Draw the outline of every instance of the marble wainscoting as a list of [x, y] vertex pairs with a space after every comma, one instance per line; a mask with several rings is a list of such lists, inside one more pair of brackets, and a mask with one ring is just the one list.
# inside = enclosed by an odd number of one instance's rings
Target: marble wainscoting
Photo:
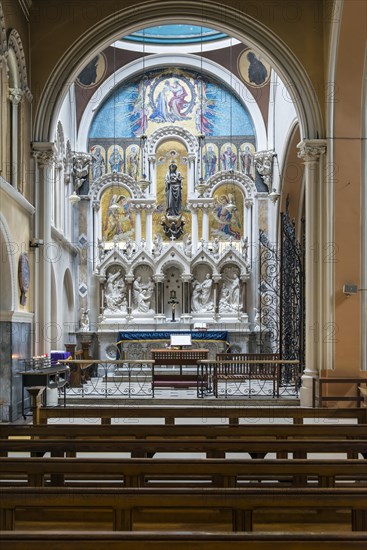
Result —
[[[31, 348], [32, 335], [31, 328], [31, 323], [0, 321], [0, 398], [3, 402], [0, 419], [6, 422], [15, 422], [21, 415], [22, 393], [22, 380], [18, 372], [23, 370], [23, 364], [20, 359], [28, 358], [32, 355]], [[30, 401], [27, 395], [26, 406], [30, 406]]]

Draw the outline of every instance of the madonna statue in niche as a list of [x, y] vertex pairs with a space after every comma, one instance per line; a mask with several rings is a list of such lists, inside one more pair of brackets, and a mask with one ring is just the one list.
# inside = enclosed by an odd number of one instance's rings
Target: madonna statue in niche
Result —
[[183, 178], [177, 170], [177, 165], [173, 159], [172, 159], [167, 172], [165, 180], [166, 204], [166, 213], [170, 216], [179, 216], [181, 211], [182, 203], [182, 182]]
[[178, 171], [176, 162], [172, 159], [166, 174], [165, 181], [166, 205], [166, 214], [162, 218], [161, 222], [164, 232], [168, 237], [177, 239], [182, 235], [185, 222], [181, 215], [182, 203], [182, 184], [183, 178], [180, 172]]

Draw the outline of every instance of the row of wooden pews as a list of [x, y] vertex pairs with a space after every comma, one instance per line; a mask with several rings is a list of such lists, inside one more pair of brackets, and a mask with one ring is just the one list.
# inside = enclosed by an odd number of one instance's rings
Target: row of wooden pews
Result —
[[[18, 548], [41, 549], [47, 544], [53, 548], [97, 548], [104, 535], [110, 548], [166, 548], [169, 544], [179, 548], [239, 548], [265, 549], [270, 544], [275, 548], [362, 548], [367, 542], [367, 438], [365, 409], [244, 408], [227, 406], [222, 409], [207, 407], [178, 408], [174, 407], [39, 408], [36, 425], [0, 425], [0, 543], [10, 550]], [[103, 424], [75, 424], [76, 419], [98, 419]], [[50, 423], [56, 418], [74, 423]], [[331, 453], [337, 453], [335, 459], [324, 458]], [[158, 419], [162, 423], [151, 425], [152, 419]]]

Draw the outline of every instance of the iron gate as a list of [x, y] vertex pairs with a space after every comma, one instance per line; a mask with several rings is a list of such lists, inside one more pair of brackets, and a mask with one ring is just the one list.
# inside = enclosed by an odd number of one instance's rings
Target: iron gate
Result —
[[[284, 392], [298, 392], [300, 380], [304, 365], [305, 319], [304, 315], [305, 309], [304, 303], [305, 289], [304, 264], [304, 236], [301, 243], [297, 240], [295, 226], [289, 215], [289, 201], [286, 201], [286, 212], [281, 214], [280, 240], [278, 247], [270, 242], [265, 232], [261, 230], [259, 235], [260, 277], [260, 285], [259, 322], [260, 326], [259, 347], [261, 353], [279, 353], [282, 359], [299, 361], [299, 367], [283, 365], [281, 369], [281, 377], [280, 384]], [[302, 222], [302, 235], [304, 235], [303, 226]]]

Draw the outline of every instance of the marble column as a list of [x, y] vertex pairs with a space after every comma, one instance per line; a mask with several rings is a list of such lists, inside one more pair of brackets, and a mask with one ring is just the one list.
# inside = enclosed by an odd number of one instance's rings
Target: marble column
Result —
[[132, 285], [134, 280], [134, 276], [133, 275], [129, 275], [125, 277], [125, 282], [127, 286], [127, 299], [128, 303], [127, 308], [127, 317], [130, 318], [132, 314]]
[[39, 256], [39, 278], [36, 284], [38, 283], [39, 309], [39, 319], [37, 319], [37, 324], [40, 333], [36, 339], [36, 354], [50, 353], [51, 347], [51, 258], [54, 253], [53, 246], [51, 240], [51, 218], [52, 200], [51, 193], [54, 174], [53, 164], [54, 162], [54, 149], [52, 143], [44, 142], [35, 142], [33, 145], [33, 154], [37, 162], [36, 179], [35, 185], [39, 187], [39, 199], [38, 220], [39, 234], [35, 236], [42, 239], [44, 243]]
[[157, 322], [165, 322], [166, 316], [165, 318], [164, 305], [164, 274], [158, 274], [152, 277], [156, 285], [156, 312], [154, 317]]
[[11, 112], [11, 130], [12, 128], [11, 137], [12, 141], [11, 146], [11, 182], [14, 187], [18, 190], [19, 184], [19, 126], [18, 115], [19, 103], [21, 102], [23, 95], [23, 90], [16, 88], [9, 88], [9, 97], [12, 105]]
[[188, 157], [188, 195], [189, 197], [194, 194], [195, 184], [195, 180], [196, 176], [195, 171], [195, 163], [196, 155], [194, 154], [189, 154]]
[[154, 196], [155, 198], [156, 194], [156, 160], [155, 153], [154, 155], [150, 155], [148, 159], [149, 165], [149, 180], [151, 181], [151, 185], [150, 194]]
[[198, 247], [198, 214], [197, 209], [192, 209], [192, 254], [195, 255], [197, 251]]
[[209, 240], [209, 212], [208, 207], [204, 207], [202, 210], [203, 214], [202, 221], [202, 238], [205, 240], [206, 244]]
[[182, 305], [181, 322], [189, 322], [192, 320], [191, 311], [191, 299], [190, 292], [192, 276], [191, 274], [182, 274], [181, 278], [182, 280]]
[[326, 319], [324, 318], [325, 312], [322, 306], [328, 292], [324, 285], [323, 243], [326, 242], [325, 235], [323, 193], [322, 186], [324, 182], [324, 159], [326, 151], [326, 140], [304, 140], [298, 146], [299, 150], [298, 154], [305, 164], [305, 209], [306, 219], [305, 294], [306, 341], [305, 358], [305, 369], [302, 376], [302, 386], [300, 392], [301, 406], [312, 406], [312, 382], [314, 378], [319, 376], [319, 370], [328, 368], [328, 365], [324, 364], [325, 348], [328, 344], [323, 337], [322, 331]]
[[139, 209], [135, 209], [135, 242], [137, 243], [141, 243], [142, 235], [142, 227], [141, 210]]
[[213, 277], [214, 285], [214, 314], [213, 316], [216, 321], [219, 317], [219, 284], [221, 280], [221, 275], [219, 274], [213, 274], [212, 279]]
[[153, 213], [152, 211], [147, 209], [146, 212], [146, 235], [145, 235], [147, 250], [151, 252], [152, 244], [152, 228], [153, 226], [152, 221]]

